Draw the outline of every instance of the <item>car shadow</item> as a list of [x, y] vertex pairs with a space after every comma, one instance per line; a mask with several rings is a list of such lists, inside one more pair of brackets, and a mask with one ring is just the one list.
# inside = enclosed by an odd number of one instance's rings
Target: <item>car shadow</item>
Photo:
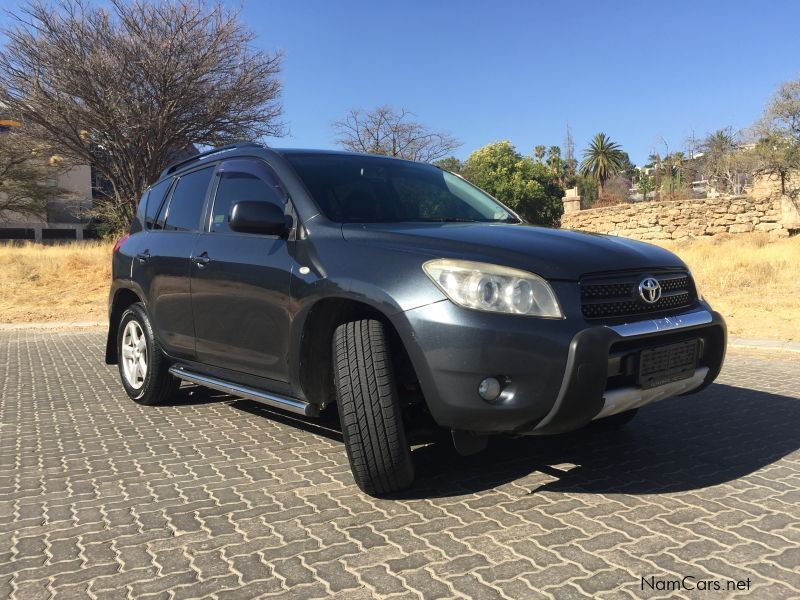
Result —
[[[493, 436], [486, 451], [470, 457], [459, 457], [446, 435], [435, 442], [417, 446], [412, 450], [417, 476], [414, 487], [392, 496], [397, 499], [448, 497], [480, 492], [515, 481], [530, 493], [548, 492], [649, 494], [679, 492], [725, 483], [763, 468], [800, 448], [800, 399], [766, 392], [720, 384], [714, 384], [698, 394], [675, 398], [643, 408], [629, 425], [617, 431], [605, 431], [591, 427], [571, 434], [525, 437]], [[255, 416], [272, 420], [342, 444], [343, 440], [335, 410], [327, 411], [319, 419], [306, 418], [198, 386], [182, 386], [173, 405], [224, 401], [234, 408]], [[531, 484], [526, 477], [537, 473], [546, 477], [534, 477]]]
[[474, 457], [462, 458], [443, 445], [426, 446], [414, 452], [418, 480], [413, 489], [396, 496], [406, 498], [423, 498], [453, 496], [478, 492], [525, 477], [536, 471], [548, 477], [534, 477], [537, 483], [520, 483], [531, 493], [543, 492], [652, 494], [677, 492], [708, 487], [734, 480], [769, 465], [800, 448], [800, 399], [715, 383], [701, 393], [673, 399], [642, 409], [630, 424], [617, 431], [603, 431], [590, 427], [582, 431], [564, 435], [520, 438], [493, 437], [486, 451]]

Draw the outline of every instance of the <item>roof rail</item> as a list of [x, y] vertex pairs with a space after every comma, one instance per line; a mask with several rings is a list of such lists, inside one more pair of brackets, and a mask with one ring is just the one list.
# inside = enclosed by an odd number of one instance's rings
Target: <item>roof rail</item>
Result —
[[159, 177], [160, 178], [175, 172], [181, 167], [199, 159], [207, 158], [218, 153], [240, 148], [249, 147], [263, 147], [263, 145], [253, 142], [237, 142], [231, 144], [219, 147], [213, 148], [207, 151], [196, 154], [184, 159], [179, 160], [166, 167], [161, 173]]

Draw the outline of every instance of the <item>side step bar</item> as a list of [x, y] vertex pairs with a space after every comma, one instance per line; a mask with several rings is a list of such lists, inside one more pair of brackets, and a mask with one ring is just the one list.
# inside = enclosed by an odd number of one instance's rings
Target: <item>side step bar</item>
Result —
[[274, 407], [290, 411], [308, 417], [314, 417], [319, 415], [319, 410], [317, 406], [300, 400], [287, 397], [277, 394], [244, 386], [187, 370], [173, 365], [169, 370], [171, 374], [183, 380], [219, 391], [262, 403]]

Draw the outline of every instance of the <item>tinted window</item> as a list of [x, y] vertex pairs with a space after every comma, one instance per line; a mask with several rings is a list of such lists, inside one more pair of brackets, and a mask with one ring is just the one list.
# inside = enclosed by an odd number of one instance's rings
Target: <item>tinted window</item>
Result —
[[148, 229], [152, 229], [156, 221], [156, 217], [166, 194], [172, 182], [171, 177], [157, 184], [150, 189], [149, 195], [147, 202], [145, 217], [145, 224]]
[[457, 221], [519, 221], [512, 214], [488, 195], [457, 176], [429, 165], [385, 158], [354, 155], [287, 154], [286, 157], [298, 173], [323, 213], [333, 221], [342, 222]]
[[131, 225], [131, 231], [133, 232], [134, 229], [141, 230], [141, 228], [144, 224], [145, 220], [145, 213], [149, 191], [149, 190], [144, 193], [139, 201], [137, 208], [136, 218]]
[[164, 227], [165, 230], [194, 231], [198, 229], [206, 193], [213, 173], [213, 168], [206, 168], [180, 177], [171, 198]]
[[231, 207], [234, 203], [243, 200], [255, 200], [275, 203], [283, 209], [286, 199], [286, 195], [276, 177], [264, 163], [253, 161], [235, 161], [241, 168], [223, 165], [212, 212], [211, 225], [211, 232], [230, 232], [228, 223]]

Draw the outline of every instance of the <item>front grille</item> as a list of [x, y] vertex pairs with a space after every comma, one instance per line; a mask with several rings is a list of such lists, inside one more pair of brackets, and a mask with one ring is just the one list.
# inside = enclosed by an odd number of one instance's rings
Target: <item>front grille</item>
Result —
[[[695, 298], [690, 276], [685, 272], [671, 272], [658, 274], [641, 273], [612, 276], [595, 276], [583, 278], [580, 285], [581, 303], [583, 316], [588, 319], [602, 319], [663, 312], [690, 306]], [[653, 277], [660, 283], [662, 294], [657, 302], [650, 304], [645, 302], [639, 295], [639, 283], [646, 277]]]

